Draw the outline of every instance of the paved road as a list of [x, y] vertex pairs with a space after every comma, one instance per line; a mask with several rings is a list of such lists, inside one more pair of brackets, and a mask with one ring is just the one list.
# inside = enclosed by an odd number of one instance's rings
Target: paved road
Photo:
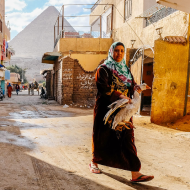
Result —
[[[22, 96], [23, 95], [29, 95], [28, 90], [20, 90], [18, 94], [18, 95]], [[38, 92], [35, 88], [34, 93], [34, 95], [38, 95]], [[12, 91], [12, 95], [17, 95], [16, 92], [17, 91]], [[41, 89], [39, 92], [40, 95], [41, 91]], [[32, 96], [31, 93], [30, 91], [30, 95]]]
[[79, 189], [83, 190], [90, 189], [106, 190], [110, 189], [123, 190], [162, 190], [166, 189], [173, 190], [186, 190], [190, 189], [190, 176], [189, 172], [190, 160], [189, 162], [190, 153], [189, 149], [190, 145], [190, 137], [189, 133], [185, 133], [150, 124], [149, 117], [134, 117], [136, 129], [135, 131], [136, 143], [138, 150], [138, 155], [142, 163], [142, 172], [146, 174], [151, 174], [155, 175], [155, 179], [150, 182], [142, 184], [134, 184], [130, 183], [130, 172], [103, 166], [99, 166], [103, 170], [103, 174], [96, 175], [89, 172], [88, 165], [91, 159], [91, 139], [93, 116], [93, 109], [64, 108], [53, 101], [49, 101], [42, 100], [37, 96], [12, 96], [12, 99], [7, 99], [0, 103], [0, 166], [1, 170], [0, 175], [0, 190], [60, 190], [64, 189], [72, 190]]

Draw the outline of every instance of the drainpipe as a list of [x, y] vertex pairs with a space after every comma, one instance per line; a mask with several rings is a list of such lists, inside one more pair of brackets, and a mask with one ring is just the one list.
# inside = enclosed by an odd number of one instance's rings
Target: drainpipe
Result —
[[187, 105], [188, 99], [189, 85], [190, 70], [190, 13], [189, 16], [189, 24], [188, 28], [187, 41], [189, 49], [188, 60], [187, 76], [186, 88], [185, 99], [184, 113], [184, 117], [187, 113]]
[[[142, 56], [141, 69], [141, 78], [140, 83], [141, 85], [143, 80], [143, 76], [144, 62], [144, 48], [143, 46], [142, 52]], [[138, 112], [139, 116], [142, 108], [142, 93], [140, 93], [140, 102], [141, 102]]]

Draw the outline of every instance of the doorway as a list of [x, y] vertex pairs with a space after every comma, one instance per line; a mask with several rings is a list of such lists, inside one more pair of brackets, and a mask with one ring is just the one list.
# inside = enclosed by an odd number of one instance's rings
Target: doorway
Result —
[[142, 92], [141, 97], [141, 108], [140, 113], [141, 115], [145, 115], [150, 116], [151, 112], [151, 107], [152, 91], [152, 87], [154, 75], [153, 74], [153, 59], [150, 60], [150, 59], [145, 62], [144, 62], [143, 66], [142, 79], [142, 83], [146, 83], [150, 88], [151, 86], [151, 89], [146, 90]]

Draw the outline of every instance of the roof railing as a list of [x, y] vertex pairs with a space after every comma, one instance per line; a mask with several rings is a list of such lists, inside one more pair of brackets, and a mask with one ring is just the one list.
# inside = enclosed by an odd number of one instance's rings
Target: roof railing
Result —
[[98, 5], [98, 3], [99, 5], [102, 0], [98, 0], [93, 6], [91, 9], [91, 13]]

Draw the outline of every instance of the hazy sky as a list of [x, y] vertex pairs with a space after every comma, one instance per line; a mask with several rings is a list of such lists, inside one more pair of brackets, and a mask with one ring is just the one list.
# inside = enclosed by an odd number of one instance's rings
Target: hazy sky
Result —
[[[54, 6], [60, 11], [62, 5], [65, 4], [93, 4], [97, 2], [97, 0], [5, 0], [5, 2], [6, 22], [9, 21], [11, 29], [11, 39], [12, 39], [21, 31], [32, 21], [40, 14], [49, 6]], [[85, 9], [93, 6], [65, 6], [65, 16], [88, 14], [90, 13], [90, 9]], [[73, 25], [79, 25], [83, 26], [89, 23], [87, 18], [78, 18], [72, 17], [74, 18], [67, 18], [68, 21]]]

